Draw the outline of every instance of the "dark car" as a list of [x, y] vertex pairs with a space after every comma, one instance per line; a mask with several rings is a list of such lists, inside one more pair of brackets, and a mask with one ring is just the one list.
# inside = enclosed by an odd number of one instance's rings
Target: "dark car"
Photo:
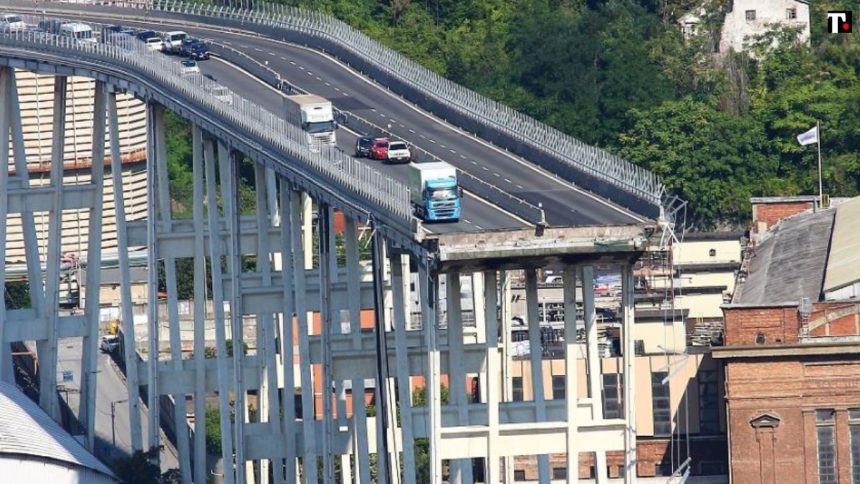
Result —
[[159, 37], [159, 36], [156, 32], [149, 30], [148, 31], [144, 31], [137, 34], [137, 38], [144, 42], [148, 39], [154, 37]]
[[183, 40], [182, 45], [180, 48], [180, 55], [191, 58], [195, 60], [207, 60], [210, 56], [208, 49], [203, 41], [197, 39], [190, 38]]
[[369, 157], [371, 153], [371, 147], [373, 143], [373, 137], [364, 136], [366, 137], [359, 137], [356, 142], [355, 153], [355, 157]]

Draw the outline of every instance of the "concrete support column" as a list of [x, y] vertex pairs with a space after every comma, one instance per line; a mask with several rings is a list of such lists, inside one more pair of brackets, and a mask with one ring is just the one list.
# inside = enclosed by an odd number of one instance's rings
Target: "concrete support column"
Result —
[[[40, 371], [40, 406], [56, 421], [60, 421], [59, 403], [56, 387], [58, 333], [59, 317], [58, 311], [59, 299], [59, 276], [61, 252], [62, 201], [63, 185], [67, 89], [67, 77], [56, 75], [54, 89], [52, 155], [50, 178], [53, 189], [52, 208], [49, 214], [48, 247], [46, 258], [46, 317], [48, 324], [47, 340], [37, 342], [37, 347]], [[5, 354], [8, 350], [4, 349], [0, 351], [0, 358], [9, 361]], [[9, 373], [7, 369], [1, 377], [6, 379]], [[9, 140], [3, 140], [7, 145]]]
[[[447, 284], [446, 285], [448, 350], [449, 364], [450, 400], [449, 405], [453, 405], [457, 412], [459, 425], [468, 426], [468, 402], [466, 394], [465, 373], [463, 358], [464, 353], [460, 274], [457, 270], [446, 273]], [[457, 459], [451, 461], [451, 477], [454, 484], [464, 483], [469, 484], [473, 482], [472, 474], [471, 459]]]
[[441, 429], [440, 371], [440, 358], [437, 339], [438, 313], [438, 277], [430, 272], [426, 259], [418, 262], [418, 276], [423, 329], [427, 354], [427, 372], [425, 380], [425, 392], [428, 409], [429, 454], [430, 470], [429, 476], [431, 484], [441, 484], [442, 480], [441, 460], [439, 454], [439, 436]]
[[[546, 415], [542, 365], [541, 334], [539, 319], [537, 285], [536, 271], [530, 268], [525, 270], [526, 280], [526, 291], [527, 315], [529, 331], [531, 372], [533, 395], [535, 403], [537, 422], [546, 422]], [[549, 458], [546, 454], [538, 455], [539, 480], [541, 484], [549, 484], [550, 479]]]
[[301, 373], [303, 438], [304, 442], [302, 462], [302, 476], [305, 484], [317, 484], [318, 480], [317, 464], [315, 447], [316, 439], [314, 428], [314, 400], [311, 374], [307, 304], [305, 300], [306, 295], [305, 270], [308, 266], [308, 258], [304, 249], [307, 242], [306, 237], [306, 228], [309, 224], [310, 210], [306, 210], [311, 201], [304, 199], [305, 195], [298, 191], [294, 191], [291, 197], [291, 212], [294, 217], [292, 225], [292, 243], [294, 252], [293, 261], [294, 265], [293, 276], [293, 283], [295, 294], [295, 310], [298, 323], [297, 328], [299, 340], [300, 369]]
[[[603, 420], [604, 416], [603, 412], [601, 367], [598, 343], [596, 314], [594, 300], [594, 280], [593, 267], [588, 265], [581, 268], [581, 274], [583, 298], [583, 305], [586, 341], [586, 369], [589, 395], [592, 406], [592, 419], [597, 420]], [[606, 483], [608, 479], [607, 470], [606, 454], [602, 451], [595, 451], [595, 475], [598, 484]]]
[[[148, 368], [147, 395], [148, 437], [147, 450], [159, 447], [160, 427], [158, 376], [159, 344], [158, 277], [158, 246], [156, 233], [158, 220], [159, 158], [159, 143], [163, 144], [164, 131], [163, 120], [159, 118], [155, 104], [149, 103], [147, 107], [147, 121], [149, 125], [147, 160], [147, 270], [148, 283], [147, 298], [148, 345], [147, 364]], [[159, 453], [154, 453], [154, 463], [159, 464]], [[170, 220], [168, 215], [165, 231], [169, 231]], [[167, 276], [173, 275], [175, 285], [175, 274], [170, 271]], [[169, 203], [166, 209], [169, 215]], [[115, 189], [123, 185], [115, 185]], [[169, 191], [164, 193], [169, 197]], [[170, 280], [168, 279], [168, 292]]]
[[577, 315], [576, 300], [576, 271], [574, 266], [566, 266], [563, 272], [563, 286], [565, 358], [565, 388], [567, 424], [567, 484], [575, 484], [579, 482], [578, 475], [579, 468], [578, 433], [578, 352], [576, 324]]
[[390, 426], [389, 418], [388, 391], [388, 365], [385, 324], [384, 265], [385, 256], [384, 252], [385, 240], [379, 231], [374, 230], [372, 238], [372, 256], [374, 291], [374, 304], [376, 347], [377, 358], [376, 363], [377, 420], [377, 482], [388, 482], [391, 471], [389, 450], [390, 450], [388, 430]]
[[[131, 444], [133, 450], [143, 450], [141, 431], [139, 400], [139, 377], [133, 315], [131, 304], [130, 271], [128, 258], [119, 256], [122, 325], [125, 363], [126, 361], [129, 414], [129, 421], [131, 432]], [[117, 227], [117, 248], [119, 255], [128, 253], [127, 229], [125, 217], [125, 207], [122, 190], [122, 172], [119, 139], [118, 116], [115, 92], [110, 92], [108, 99], [108, 107], [111, 157], [111, 174], [114, 189], [113, 193]]]
[[416, 484], [414, 448], [414, 437], [412, 425], [411, 387], [406, 329], [407, 321], [410, 316], [409, 311], [410, 283], [409, 278], [410, 274], [409, 255], [390, 254], [390, 264], [392, 272], [392, 285], [394, 309], [393, 316], [395, 339], [395, 351], [397, 368], [398, 396], [400, 403], [402, 445], [404, 474], [403, 479], [403, 484]]
[[218, 380], [220, 428], [222, 437], [222, 454], [225, 484], [232, 484], [235, 480], [233, 460], [233, 441], [230, 421], [229, 390], [229, 371], [227, 367], [223, 284], [223, 277], [221, 267], [221, 261], [222, 253], [217, 235], [219, 224], [219, 214], [216, 193], [217, 188], [215, 175], [216, 165], [214, 141], [207, 139], [204, 143], [205, 166], [209, 238], [209, 260], [213, 290], [212, 299], [214, 311], [216, 342], [216, 360]]
[[244, 426], [247, 413], [246, 398], [246, 388], [244, 383], [243, 326], [241, 283], [242, 265], [239, 241], [240, 237], [238, 180], [239, 176], [238, 169], [239, 160], [224, 143], [219, 142], [218, 149], [222, 198], [225, 218], [230, 238], [228, 246], [228, 269], [230, 273], [230, 309], [233, 350], [233, 384], [235, 393], [234, 444], [237, 482], [244, 484], [246, 480], [246, 470], [244, 454]]
[[633, 267], [631, 263], [622, 267], [622, 311], [623, 315], [622, 330], [623, 363], [624, 367], [623, 397], [625, 417], [625, 469], [624, 480], [625, 484], [635, 484], [637, 477], [636, 441], [635, 386], [635, 337], [634, 304], [634, 290]]
[[[206, 411], [205, 358], [206, 268], [204, 222], [204, 197], [203, 134], [199, 126], [195, 124], [192, 128], [192, 151], [193, 197], [192, 216], [194, 231], [194, 302], [194, 362], [195, 374], [194, 403], [195, 421], [204, 421]], [[194, 440], [194, 483], [205, 483], [208, 476], [206, 458], [206, 432], [205, 425], [195, 425]]]
[[[6, 322], [5, 286], [7, 229], [8, 193], [9, 144], [8, 142], [13, 113], [10, 105], [13, 99], [17, 97], [17, 92], [10, 92], [9, 86], [13, 81], [9, 79], [14, 77], [14, 70], [7, 68], [0, 68], [0, 142], [0, 179], [0, 267], [0, 281], [4, 281], [4, 290], [0, 295], [0, 322], [0, 364], [0, 379], [6, 382], [14, 382], [14, 377], [10, 378], [12, 365], [11, 354], [8, 350], [9, 344], [4, 338]], [[14, 156], [19, 157], [17, 150]], [[20, 118], [14, 122], [20, 123]], [[17, 117], [20, 113], [15, 113]]]
[[[283, 314], [281, 321], [279, 342], [283, 375], [283, 387], [281, 395], [284, 410], [281, 423], [285, 444], [285, 475], [287, 484], [297, 484], [297, 474], [296, 421], [295, 416], [294, 346], [295, 336], [293, 319], [297, 309], [296, 296], [298, 289], [295, 285], [296, 278], [294, 274], [296, 269], [291, 263], [294, 250], [295, 227], [299, 225], [299, 214], [294, 211], [296, 204], [292, 201], [296, 194], [285, 180], [280, 179], [280, 241], [281, 255], [280, 259], [283, 263], [281, 270], [283, 285]], [[280, 473], [276, 468], [276, 475]]]
[[[163, 233], [170, 233], [172, 229], [172, 222], [167, 162], [167, 151], [164, 124], [164, 110], [162, 106], [153, 105], [149, 112], [153, 119], [155, 127], [154, 135], [157, 170], [157, 189], [158, 203]], [[165, 273], [168, 298], [168, 319], [171, 356], [171, 364], [174, 370], [178, 373], [182, 371], [182, 347], [178, 306], [177, 289], [176, 261], [172, 254], [164, 254]], [[174, 424], [176, 429], [178, 453], [182, 483], [188, 484], [192, 483], [189, 438], [185, 414], [185, 404], [186, 394], [172, 394], [176, 408], [174, 415]]]
[[[488, 424], [487, 445], [488, 449], [485, 472], [485, 482], [495, 484], [500, 481], [499, 450], [497, 441], [498, 437], [500, 389], [500, 357], [498, 342], [497, 295], [497, 281], [495, 271], [484, 271], [483, 276], [483, 313], [485, 321], [485, 340], [487, 349], [485, 383], [486, 389], [484, 396], [487, 404]], [[477, 298], [479, 293], [475, 291], [473, 295]]]
[[320, 310], [320, 324], [321, 346], [323, 357], [321, 390], [322, 394], [323, 459], [323, 483], [334, 483], [334, 467], [332, 457], [333, 424], [332, 417], [332, 368], [331, 339], [333, 328], [332, 310], [330, 296], [332, 288], [331, 284], [332, 264], [330, 252], [331, 227], [330, 222], [331, 208], [324, 204], [318, 204], [319, 217], [318, 222], [320, 240], [318, 245], [319, 249]]
[[[501, 314], [500, 318], [501, 330], [501, 372], [502, 378], [501, 385], [501, 401], [508, 402], [512, 401], [512, 377], [511, 370], [512, 366], [511, 343], [511, 319], [512, 315], [511, 306], [511, 273], [503, 270], [499, 272], [500, 287], [499, 292]], [[503, 457], [504, 469], [503, 480], [505, 484], [509, 484], [513, 483], [513, 458], [509, 456]]]
[[[101, 267], [102, 227], [102, 220], [104, 200], [104, 170], [106, 125], [107, 87], [102, 81], [95, 81], [93, 124], [93, 135], [91, 177], [91, 183], [95, 190], [94, 204], [90, 213], [90, 224], [88, 232], [87, 262], [90, 266]], [[86, 430], [87, 440], [87, 447], [91, 452], [95, 451], [96, 389], [98, 372], [100, 303], [100, 291], [96, 289], [86, 294], [85, 311], [88, 322], [88, 331], [83, 340], [82, 383], [81, 393], [84, 397], [85, 409], [80, 409], [81, 420]], [[100, 288], [101, 270], [87, 270], [86, 275], [86, 288]], [[18, 148], [16, 143], [16, 157], [23, 156], [23, 144]]]
[[[275, 347], [275, 334], [273, 313], [257, 314], [257, 352], [260, 371], [260, 388], [258, 394], [258, 418], [261, 423], [267, 423], [271, 433], [280, 436], [282, 428], [279, 424], [279, 413], [277, 379], [277, 365]], [[269, 233], [272, 218], [269, 213], [269, 185], [266, 181], [266, 170], [261, 164], [254, 164], [255, 169], [257, 244], [257, 270], [262, 276], [261, 282], [264, 287], [272, 285], [272, 251], [269, 240]], [[268, 484], [270, 464], [269, 459], [261, 459], [260, 464], [260, 484]], [[275, 484], [282, 484], [283, 478], [280, 466], [281, 459], [275, 459], [273, 476]], [[275, 212], [274, 203], [271, 212]]]

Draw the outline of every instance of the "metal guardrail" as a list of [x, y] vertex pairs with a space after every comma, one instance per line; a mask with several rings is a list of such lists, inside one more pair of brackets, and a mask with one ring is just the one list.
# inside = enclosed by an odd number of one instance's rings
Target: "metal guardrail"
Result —
[[[582, 142], [528, 116], [456, 84], [388, 48], [341, 21], [327, 15], [291, 7], [263, 3], [255, 10], [175, 0], [152, 0], [152, 11], [188, 16], [202, 16], [220, 25], [238, 25], [245, 28], [256, 26], [258, 33], [289, 41], [308, 44], [334, 54], [358, 67], [382, 84], [427, 109], [511, 151], [523, 156], [566, 179], [579, 184], [641, 213], [654, 217], [659, 215], [661, 203], [667, 202], [665, 188], [656, 175], [606, 151]], [[652, 205], [653, 210], [641, 206], [642, 202]], [[117, 5], [125, 2], [100, 2]], [[618, 190], [631, 195], [625, 198]]]
[[[171, 58], [151, 51], [141, 42], [130, 37], [113, 43], [83, 43], [67, 38], [35, 31], [17, 31], [0, 34], [0, 46], [40, 51], [68, 58], [75, 57], [91, 62], [123, 67], [131, 72], [143, 74], [197, 105], [244, 132], [254, 140], [273, 148], [300, 165], [300, 170], [316, 172], [336, 187], [345, 189], [387, 211], [407, 226], [411, 226], [412, 214], [408, 187], [334, 149], [310, 150], [302, 131], [281, 118], [199, 74], [182, 75], [180, 63]], [[32, 17], [27, 23], [37, 23], [39, 19]]]

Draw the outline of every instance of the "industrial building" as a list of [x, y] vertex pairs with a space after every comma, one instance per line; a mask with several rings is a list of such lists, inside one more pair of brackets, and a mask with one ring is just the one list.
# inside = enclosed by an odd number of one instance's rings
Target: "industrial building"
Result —
[[728, 430], [730, 475], [734, 483], [818, 483], [857, 482], [860, 477], [860, 302], [857, 298], [860, 280], [860, 197], [823, 207], [807, 196], [775, 199], [754, 199], [754, 230], [739, 279], [739, 285], [731, 302], [723, 306], [726, 327], [724, 346], [712, 349], [714, 358], [724, 362]]

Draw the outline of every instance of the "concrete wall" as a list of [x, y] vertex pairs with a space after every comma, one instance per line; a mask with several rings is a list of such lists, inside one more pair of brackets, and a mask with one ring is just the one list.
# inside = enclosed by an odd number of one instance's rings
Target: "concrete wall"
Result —
[[[794, 0], [734, 0], [732, 10], [726, 14], [720, 40], [720, 52], [727, 52], [730, 48], [739, 51], [745, 50], [744, 44], [748, 37], [767, 32], [770, 23], [801, 28], [800, 40], [804, 42], [808, 41], [810, 33], [809, 22], [809, 6], [805, 3]], [[747, 11], [755, 11], [755, 20], [747, 20]], [[789, 19], [788, 10], [794, 9], [795, 19]]]

